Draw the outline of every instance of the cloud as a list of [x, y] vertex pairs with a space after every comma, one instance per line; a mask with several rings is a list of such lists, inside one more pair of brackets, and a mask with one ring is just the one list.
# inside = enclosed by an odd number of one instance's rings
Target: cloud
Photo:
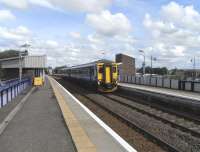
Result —
[[24, 9], [28, 7], [28, 0], [0, 0], [0, 2], [6, 5], [6, 6], [15, 8], [20, 9]]
[[16, 17], [8, 10], [0, 10], [0, 23], [1, 21], [14, 20]]
[[29, 37], [31, 33], [29, 29], [23, 26], [19, 26], [16, 28], [12, 28], [0, 27], [0, 37], [1, 39], [14, 40], [24, 40], [28, 37]]
[[35, 5], [48, 8], [55, 9], [55, 8], [52, 3], [51, 3], [47, 0], [29, 0], [28, 3], [29, 1], [30, 5]]
[[99, 34], [101, 34], [107, 36], [113, 36], [117, 35], [128, 34], [130, 31], [131, 33], [132, 28], [131, 24], [128, 18], [122, 13], [111, 14], [108, 10], [105, 10], [98, 14], [88, 14], [86, 17], [86, 22]]
[[156, 51], [151, 51], [151, 54], [155, 54], [157, 56], [161, 58], [165, 57], [170, 59], [169, 60], [165, 62], [168, 63], [176, 59], [180, 58], [179, 62], [184, 62], [183, 58], [187, 58], [200, 53], [199, 49], [200, 47], [200, 13], [196, 10], [195, 10], [193, 6], [190, 5], [186, 6], [181, 5], [175, 2], [170, 2], [170, 3], [161, 7], [160, 13], [157, 19], [154, 19], [151, 15], [147, 13], [144, 18], [143, 22], [144, 26], [149, 32], [151, 36], [150, 38], [151, 40], [149, 45], [153, 46], [151, 47], [153, 48], [151, 49]]
[[[40, 55], [47, 54], [48, 58], [48, 65], [55, 67], [55, 66], [64, 65], [72, 66], [73, 65], [81, 64], [93, 61], [100, 59], [105, 58], [113, 60], [115, 54], [120, 52], [128, 54], [133, 56], [133, 45], [134, 41], [133, 37], [129, 36], [122, 36], [106, 37], [95, 33], [84, 36], [79, 37], [80, 33], [76, 31], [75, 38], [69, 39], [67, 41], [50, 39], [46, 40], [34, 34], [27, 28], [23, 26], [21, 26], [14, 28], [6, 28], [0, 27], [0, 50], [12, 48], [14, 49], [18, 49], [20, 45], [24, 44], [26, 42], [30, 44], [29, 53], [33, 55]], [[105, 53], [105, 55], [102, 54], [102, 49]], [[78, 38], [76, 38], [78, 34]]]
[[58, 0], [60, 1], [56, 0], [48, 0], [50, 3], [59, 8], [61, 8], [67, 10], [87, 12], [98, 12], [102, 10], [106, 7], [110, 5], [112, 1], [113, 0], [87, 0], [87, 2], [86, 2], [82, 0]]
[[161, 8], [161, 13], [166, 20], [172, 22], [176, 23], [178, 26], [195, 30], [200, 30], [200, 16], [199, 12], [195, 10], [193, 6], [191, 5], [185, 6], [177, 4], [179, 3], [174, 2], [170, 2], [170, 3], [166, 5]]
[[50, 48], [57, 48], [58, 46], [58, 42], [57, 42], [53, 40], [47, 40], [46, 42], [46, 46]]
[[10, 7], [18, 8], [19, 9], [23, 9], [27, 8], [31, 5], [35, 5], [48, 8], [60, 10], [74, 11], [83, 12], [97, 12], [101, 11], [105, 8], [109, 6], [112, 2], [112, 0], [87, 0], [87, 2], [86, 2], [82, 0], [13, 0], [0, 0], [2, 3]]
[[73, 38], [77, 39], [81, 38], [81, 34], [78, 32], [70, 32], [69, 35]]

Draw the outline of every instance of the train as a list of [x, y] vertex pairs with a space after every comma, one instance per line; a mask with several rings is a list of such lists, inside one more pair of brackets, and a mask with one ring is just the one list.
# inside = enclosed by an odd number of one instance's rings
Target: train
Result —
[[120, 64], [107, 60], [100, 60], [89, 63], [80, 65], [69, 67], [62, 68], [58, 70], [57, 70], [56, 74], [60, 76], [65, 77], [71, 79], [77, 80], [82, 83], [89, 84], [96, 89], [101, 92], [115, 92], [113, 91], [117, 90], [118, 78], [118, 65]]

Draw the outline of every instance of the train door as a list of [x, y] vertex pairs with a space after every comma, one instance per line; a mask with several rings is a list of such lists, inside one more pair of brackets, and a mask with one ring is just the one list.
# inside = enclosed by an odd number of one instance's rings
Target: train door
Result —
[[112, 79], [115, 81], [119, 80], [118, 79], [118, 71], [117, 66], [118, 65], [114, 64], [112, 66]]
[[112, 74], [111, 70], [111, 66], [105, 65], [105, 75], [104, 73], [105, 78], [103, 79], [105, 79], [105, 83], [111, 83], [111, 72]]
[[111, 83], [112, 81], [112, 66], [110, 65], [102, 64], [98, 64], [98, 81], [105, 83]]

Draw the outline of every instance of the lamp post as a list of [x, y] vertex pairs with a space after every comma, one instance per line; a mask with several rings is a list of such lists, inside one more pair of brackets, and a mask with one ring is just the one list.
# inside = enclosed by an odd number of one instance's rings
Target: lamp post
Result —
[[19, 51], [19, 79], [21, 83], [22, 75], [22, 70], [21, 57], [21, 51]]
[[[19, 52], [19, 79], [21, 83], [22, 75], [22, 53], [20, 49]], [[26, 43], [22, 45], [21, 44], [20, 48], [27, 48], [28, 49], [31, 45]], [[24, 51], [24, 53], [25, 53], [25, 52]]]
[[140, 53], [143, 53], [141, 55], [143, 56], [144, 60], [142, 65], [143, 67], [143, 75], [145, 75], [145, 52], [143, 50], [139, 50]]

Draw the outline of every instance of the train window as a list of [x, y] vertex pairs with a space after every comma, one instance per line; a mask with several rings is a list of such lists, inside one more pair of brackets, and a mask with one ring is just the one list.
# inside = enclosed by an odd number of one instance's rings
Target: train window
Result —
[[91, 68], [90, 71], [90, 73], [93, 77], [94, 73], [94, 68]]
[[103, 73], [103, 67], [99, 67], [99, 71], [97, 72], [102, 73]]
[[114, 73], [118, 72], [117, 71], [116, 67], [112, 67], [112, 72]]

